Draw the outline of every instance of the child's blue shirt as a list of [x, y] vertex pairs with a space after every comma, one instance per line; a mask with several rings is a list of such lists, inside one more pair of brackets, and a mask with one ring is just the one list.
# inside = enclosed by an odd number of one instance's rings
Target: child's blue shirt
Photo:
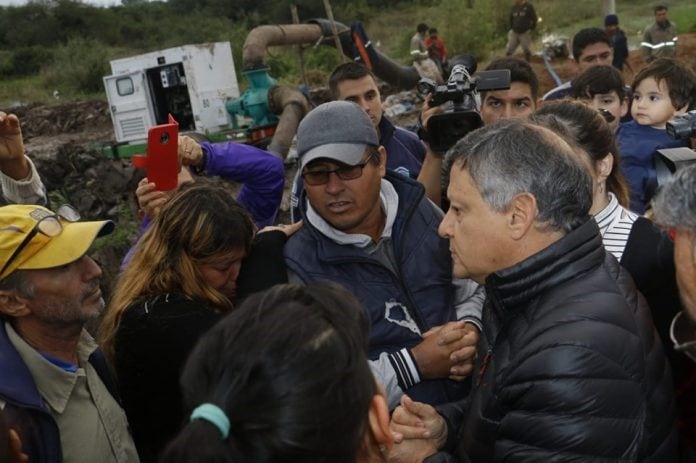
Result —
[[630, 191], [630, 209], [637, 213], [643, 214], [657, 187], [657, 175], [655, 165], [655, 158], [658, 149], [682, 147], [688, 147], [688, 140], [676, 140], [669, 137], [664, 129], [658, 129], [645, 125], [640, 125], [633, 121], [620, 124], [617, 134], [617, 141], [620, 153], [620, 167], [629, 185]]

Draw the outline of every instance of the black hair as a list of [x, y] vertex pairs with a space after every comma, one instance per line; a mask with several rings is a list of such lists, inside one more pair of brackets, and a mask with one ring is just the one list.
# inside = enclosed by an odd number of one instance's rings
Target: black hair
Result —
[[[526, 61], [518, 58], [510, 57], [504, 57], [492, 61], [485, 69], [486, 71], [491, 70], [502, 70], [506, 69], [510, 70], [510, 82], [521, 82], [529, 85], [532, 93], [532, 97], [535, 102], [538, 96], [539, 84], [538, 78], [530, 64]], [[485, 100], [485, 96], [486, 92], [481, 92], [481, 101]]]
[[575, 79], [572, 82], [572, 99], [593, 98], [598, 94], [607, 94], [613, 91], [616, 92], [619, 98], [622, 102], [626, 96], [626, 89], [622, 74], [614, 66], [603, 65], [591, 67], [587, 69]]
[[417, 32], [422, 33], [427, 31], [428, 29], [428, 28], [427, 24], [423, 23], [419, 23], [417, 26]]
[[664, 5], [661, 4], [654, 7], [654, 14], [655, 14], [661, 11], [668, 11], [668, 7], [665, 5]]
[[356, 80], [368, 76], [372, 77], [376, 82], [376, 77], [367, 67], [360, 63], [356, 62], [347, 62], [336, 67], [333, 71], [329, 79], [329, 86], [333, 99], [338, 99], [338, 85], [345, 80]]
[[572, 51], [574, 60], [578, 62], [583, 50], [590, 45], [597, 43], [606, 43], [611, 48], [612, 46], [606, 33], [603, 29], [595, 28], [585, 28], [576, 33], [572, 41]]
[[437, 34], [438, 32], [437, 28], [433, 27], [428, 30], [428, 34], [433, 34], [433, 33]]
[[354, 463], [361, 453], [368, 424], [368, 409], [378, 389], [367, 361], [369, 325], [359, 302], [343, 288], [334, 283], [316, 283], [311, 285], [278, 285], [265, 292], [254, 294], [203, 337], [187, 361], [181, 380], [185, 409], [190, 411], [203, 403], [216, 403], [226, 414], [231, 424], [229, 438], [223, 439], [218, 429], [207, 421], [198, 419], [188, 423], [166, 449], [160, 461], [171, 463], [196, 462], [276, 462], [285, 461]]
[[686, 106], [688, 110], [696, 108], [696, 75], [693, 70], [686, 65], [673, 58], [658, 58], [642, 69], [635, 77], [631, 87], [634, 92], [639, 84], [647, 78], [652, 78], [659, 84], [666, 83], [669, 89], [669, 96], [673, 107], [678, 110]]

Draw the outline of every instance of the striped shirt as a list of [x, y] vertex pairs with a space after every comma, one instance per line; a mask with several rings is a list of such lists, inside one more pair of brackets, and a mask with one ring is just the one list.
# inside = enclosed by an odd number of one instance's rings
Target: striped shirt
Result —
[[609, 192], [610, 201], [608, 205], [601, 211], [595, 215], [595, 219], [600, 229], [605, 249], [614, 255], [617, 259], [620, 262], [633, 225], [639, 216], [621, 206], [615, 196]]

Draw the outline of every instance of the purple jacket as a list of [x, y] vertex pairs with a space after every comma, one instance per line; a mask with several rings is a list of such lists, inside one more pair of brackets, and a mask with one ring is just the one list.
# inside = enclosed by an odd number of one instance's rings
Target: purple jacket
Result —
[[[225, 180], [243, 184], [237, 196], [237, 201], [251, 214], [254, 221], [259, 229], [274, 224], [282, 198], [285, 179], [285, 173], [283, 161], [277, 156], [253, 146], [234, 142], [212, 143], [205, 142], [201, 144], [206, 156], [204, 172], [206, 176], [218, 176]], [[138, 239], [150, 225], [150, 219], [146, 216], [140, 226]], [[131, 247], [121, 263], [122, 270], [130, 260], [135, 247]]]
[[237, 201], [250, 212], [257, 226], [261, 228], [274, 223], [281, 202], [285, 179], [285, 172], [283, 162], [280, 158], [268, 152], [252, 146], [233, 142], [215, 143], [204, 142], [201, 146], [206, 154], [205, 176], [218, 176], [225, 180], [231, 181], [243, 184], [237, 196]]

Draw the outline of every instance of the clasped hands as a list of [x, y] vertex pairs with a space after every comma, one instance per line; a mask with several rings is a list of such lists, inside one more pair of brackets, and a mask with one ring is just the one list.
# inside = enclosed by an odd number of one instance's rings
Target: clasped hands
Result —
[[[473, 325], [460, 320], [433, 328], [423, 335], [423, 341], [411, 350], [422, 377], [427, 379], [448, 377], [453, 380], [461, 381], [472, 372], [476, 351], [476, 345], [479, 339], [479, 330]], [[400, 404], [393, 412], [390, 426], [395, 444], [389, 454], [389, 463], [420, 463], [426, 458], [436, 453], [444, 444], [447, 438], [447, 427], [445, 421], [432, 406], [417, 402], [405, 395], [400, 399]]]
[[426, 458], [438, 452], [444, 445], [447, 439], [448, 431], [445, 420], [432, 406], [414, 401], [405, 394], [401, 399], [400, 404], [393, 412], [390, 427], [394, 441], [394, 445], [389, 453], [388, 462], [393, 463], [420, 463]]
[[476, 347], [479, 337], [479, 331], [474, 325], [461, 321], [454, 321], [431, 329], [423, 335], [423, 341], [411, 349], [412, 354], [423, 379], [449, 378], [456, 381], [461, 381], [472, 372], [476, 351]]

